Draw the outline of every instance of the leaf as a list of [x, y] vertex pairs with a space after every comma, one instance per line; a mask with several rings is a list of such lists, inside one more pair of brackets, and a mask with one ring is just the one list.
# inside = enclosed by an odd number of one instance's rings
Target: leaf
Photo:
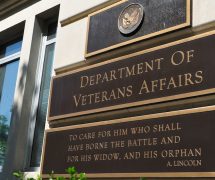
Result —
[[73, 175], [77, 173], [77, 172], [74, 166], [72, 167], [68, 167], [70, 168], [66, 169], [66, 172], [71, 175]]
[[[69, 180], [87, 180], [86, 174], [84, 173], [80, 173], [79, 176], [75, 168], [76, 167], [68, 167], [70, 168], [66, 169], [66, 171], [70, 176]], [[13, 172], [13, 176], [14, 176], [20, 180], [24, 180], [25, 175], [24, 174], [23, 172], [19, 171], [17, 172]], [[54, 171], [52, 171], [49, 175], [49, 180], [67, 180], [66, 178], [62, 177], [56, 177], [55, 179]], [[37, 179], [31, 178], [27, 178], [27, 180], [42, 180], [42, 179], [38, 174]], [[143, 180], [147, 180], [145, 179], [140, 179]]]
[[37, 177], [37, 180], [42, 180], [41, 176], [39, 174]]
[[13, 175], [14, 176], [18, 178], [21, 177], [20, 173], [18, 172], [14, 172]]
[[86, 175], [85, 173], [80, 173], [79, 178], [78, 180], [87, 180]]
[[24, 180], [24, 173], [20, 171], [16, 172], [13, 172], [13, 176], [14, 176], [19, 179], [22, 180]]

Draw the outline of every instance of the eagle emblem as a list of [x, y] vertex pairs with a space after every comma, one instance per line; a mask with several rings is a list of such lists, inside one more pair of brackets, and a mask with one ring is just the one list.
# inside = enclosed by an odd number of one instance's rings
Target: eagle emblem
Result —
[[137, 25], [138, 19], [139, 21], [140, 12], [135, 9], [131, 14], [127, 13], [124, 15], [123, 20], [123, 25], [122, 23], [123, 27], [123, 28], [128, 29], [126, 28], [133, 27], [136, 23]]
[[134, 31], [139, 27], [143, 19], [144, 13], [143, 6], [141, 4], [135, 3], [136, 4], [131, 4], [126, 7], [121, 13], [118, 19], [118, 28], [121, 33], [126, 34], [132, 33]]

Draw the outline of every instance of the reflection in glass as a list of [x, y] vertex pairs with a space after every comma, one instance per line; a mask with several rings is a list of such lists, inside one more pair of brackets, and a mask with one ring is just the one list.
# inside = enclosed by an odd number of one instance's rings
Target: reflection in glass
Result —
[[21, 51], [21, 49], [22, 41], [20, 41], [22, 40], [18, 41], [9, 45], [5, 48], [5, 56], [8, 56]]
[[10, 63], [0, 66], [0, 170], [1, 172], [2, 168], [4, 162], [6, 149], [7, 141], [11, 119], [11, 117], [14, 95], [16, 81], [19, 62], [18, 60], [17, 60]]
[[43, 68], [42, 79], [40, 91], [39, 104], [38, 103], [37, 117], [35, 133], [34, 138], [33, 148], [32, 152], [31, 167], [36, 167], [40, 165], [40, 163], [42, 148], [43, 138], [45, 125], [47, 112], [48, 101], [50, 85], [52, 70], [53, 60], [54, 56], [54, 52], [55, 44], [53, 43], [54, 44], [47, 45], [46, 50]]
[[31, 158], [30, 166], [33, 167], [38, 167], [40, 166], [41, 156], [43, 141], [44, 132], [47, 114], [48, 100], [49, 96], [50, 84], [52, 72], [53, 61], [54, 59], [55, 41], [57, 29], [57, 21], [48, 25], [47, 32], [46, 36], [44, 36], [45, 40], [44, 44], [44, 51], [45, 53], [44, 57], [41, 57], [41, 61], [43, 61], [42, 70], [43, 68], [39, 95], [39, 99], [36, 116], [36, 122], [34, 135], [32, 151]]
[[12, 42], [11, 42], [7, 44], [0, 48], [0, 58], [3, 58], [11, 55], [21, 51], [22, 40], [20, 39], [17, 40]]

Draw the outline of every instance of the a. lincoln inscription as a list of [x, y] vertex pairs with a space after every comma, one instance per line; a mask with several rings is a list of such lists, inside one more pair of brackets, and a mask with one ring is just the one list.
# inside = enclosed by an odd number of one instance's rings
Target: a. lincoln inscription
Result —
[[183, 98], [205, 94], [214, 93], [215, 91], [214, 71], [215, 67], [215, 55], [214, 51], [215, 43], [214, 31], [209, 33], [190, 38], [151, 49], [145, 51], [111, 60], [105, 62], [79, 69], [64, 75], [56, 76], [53, 81], [49, 117], [50, 120], [98, 112], [134, 106]]
[[42, 170], [42, 174], [49, 174], [53, 169], [56, 174], [65, 174], [65, 169], [69, 166], [75, 166], [81, 171], [87, 173], [88, 177], [136, 177], [157, 176], [161, 177], [173, 175], [175, 177], [179, 176], [182, 172], [181, 176], [194, 177], [207, 177], [215, 175], [215, 160], [215, 146], [213, 142], [215, 135], [215, 106], [201, 108], [177, 111], [172, 112], [120, 119], [109, 121], [59, 128], [48, 130], [46, 133], [46, 139], [44, 147], [44, 156]]

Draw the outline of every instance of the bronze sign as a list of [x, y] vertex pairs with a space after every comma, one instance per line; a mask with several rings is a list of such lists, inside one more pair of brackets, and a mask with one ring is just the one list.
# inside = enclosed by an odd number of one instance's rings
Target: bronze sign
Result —
[[191, 12], [190, 13], [191, 5], [191, 0], [167, 0], [163, 1], [155, 0], [117, 0], [119, 2], [93, 13], [88, 16], [88, 29], [86, 49], [85, 53], [85, 57], [89, 57], [136, 42], [169, 32], [190, 26]]
[[215, 55], [214, 51], [215, 43], [215, 31], [207, 33], [147, 50], [122, 57], [72, 71], [72, 72], [54, 77], [52, 84], [51, 99], [50, 103], [49, 120], [59, 119], [98, 112], [107, 111], [153, 103], [201, 95], [215, 93], [214, 68], [215, 70]]
[[214, 142], [215, 132], [215, 106], [186, 110], [135, 117], [132, 117], [110, 121], [81, 125], [53, 129], [46, 131], [42, 169], [42, 174], [46, 177], [53, 170], [56, 174], [65, 175], [65, 169], [70, 166], [75, 166], [81, 172], [86, 172], [88, 177], [95, 177], [99, 178], [110, 177], [186, 177], [215, 177], [215, 146]]
[[129, 34], [135, 31], [140, 25], [143, 20], [144, 16], [144, 9], [142, 5], [137, 3], [135, 4], [131, 4], [126, 7], [121, 13], [118, 19], [118, 27], [120, 32], [124, 34]]

